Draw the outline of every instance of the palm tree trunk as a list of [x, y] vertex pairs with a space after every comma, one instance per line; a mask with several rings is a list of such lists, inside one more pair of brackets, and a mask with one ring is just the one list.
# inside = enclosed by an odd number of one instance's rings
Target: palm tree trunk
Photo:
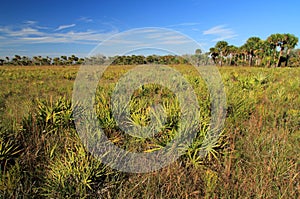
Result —
[[282, 46], [280, 50], [280, 51], [277, 62], [276, 66], [279, 67], [281, 66], [282, 58], [284, 48]]
[[290, 50], [291, 49], [288, 49], [286, 57], [286, 61], [285, 65], [287, 68], [289, 59]]
[[221, 51], [220, 56], [220, 60], [221, 58], [220, 63], [221, 68], [223, 64], [223, 53]]
[[232, 54], [230, 55], [229, 64], [227, 65], [231, 65], [233, 56]]
[[252, 55], [250, 53], [249, 58], [249, 64], [248, 62], [249, 66], [252, 66]]

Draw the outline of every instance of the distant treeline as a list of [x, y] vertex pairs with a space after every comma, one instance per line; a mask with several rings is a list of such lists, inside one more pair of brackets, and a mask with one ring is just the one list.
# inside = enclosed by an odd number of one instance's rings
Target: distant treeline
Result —
[[186, 64], [190, 63], [196, 65], [211, 65], [213, 64], [221, 66], [225, 65], [236, 66], [252, 66], [275, 67], [286, 66], [295, 67], [300, 66], [300, 49], [294, 49], [298, 43], [298, 39], [295, 35], [287, 33], [288, 34], [280, 34], [279, 33], [270, 35], [266, 40], [263, 40], [258, 37], [250, 37], [246, 42], [246, 43], [239, 47], [233, 45], [229, 45], [226, 41], [218, 41], [215, 46], [209, 49], [209, 52], [203, 53], [200, 49], [196, 49], [194, 54], [178, 56], [174, 55], [151, 55], [147, 56], [139, 55], [130, 55], [107, 57], [103, 55], [99, 55], [90, 57], [80, 58], [74, 55], [70, 56], [50, 57], [35, 56], [31, 58], [26, 56], [15, 55], [13, 58], [5, 57], [4, 59], [0, 58], [0, 65], [17, 65], [21, 66], [36, 65], [70, 65], [93, 64], [97, 64], [110, 63], [114, 65], [129, 65], [152, 64]]
[[185, 55], [181, 56], [171, 55], [162, 55], [164, 56], [154, 55], [145, 56], [141, 55], [136, 55], [118, 56], [108, 57], [101, 55], [94, 56], [90, 57], [80, 58], [74, 55], [70, 56], [64, 56], [52, 58], [50, 57], [35, 56], [31, 58], [26, 56], [22, 56], [16, 55], [12, 58], [7, 57], [4, 59], [0, 59], [0, 65], [26, 66], [36, 65], [34, 66], [53, 65], [57, 66], [62, 65], [62, 66], [69, 65], [73, 65], [90, 64], [94, 65], [106, 63], [110, 63], [113, 65], [129, 65], [152, 64], [187, 64], [191, 62], [197, 62], [197, 64], [206, 65], [213, 63], [208, 53], [201, 55]]

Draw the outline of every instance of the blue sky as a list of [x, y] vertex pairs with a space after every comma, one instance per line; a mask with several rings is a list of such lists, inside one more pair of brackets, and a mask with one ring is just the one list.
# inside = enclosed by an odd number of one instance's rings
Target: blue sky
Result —
[[[161, 0], [143, 1], [139, 0], [109, 0], [105, 1], [99, 0], [84, 1], [54, 0], [35, 1], [31, 0], [22, 1], [10, 0], [5, 0], [1, 2], [0, 23], [0, 57], [12, 56], [16, 54], [29, 56], [38, 55], [55, 57], [54, 56], [75, 54], [84, 57], [101, 42], [118, 33], [136, 28], [155, 27], [172, 29], [183, 33], [201, 44], [203, 52], [212, 47], [219, 40], [224, 40], [231, 44], [241, 46], [250, 36], [257, 36], [264, 40], [272, 33], [291, 33], [300, 38], [300, 16], [299, 12], [300, 2], [293, 0], [259, 0], [246, 1], [236, 0], [175, 0], [171, 1]], [[194, 48], [186, 53], [194, 52]]]

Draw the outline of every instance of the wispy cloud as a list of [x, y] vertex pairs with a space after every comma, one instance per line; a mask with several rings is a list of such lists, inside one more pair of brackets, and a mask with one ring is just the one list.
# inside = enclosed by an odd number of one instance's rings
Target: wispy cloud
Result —
[[180, 55], [189, 53], [193, 53], [195, 49], [200, 48], [197, 44], [187, 37], [177, 31], [173, 31], [169, 29], [159, 28], [143, 28], [139, 29], [134, 29], [124, 33], [114, 36], [110, 39], [102, 43], [94, 53], [102, 53], [104, 52], [109, 55], [117, 54], [121, 54], [125, 52], [133, 52], [137, 53], [147, 49], [147, 54], [154, 54], [158, 51], [164, 54], [178, 54]]
[[88, 17], [81, 17], [77, 20], [80, 21], [88, 23], [93, 22], [93, 19], [92, 19]]
[[24, 24], [31, 25], [37, 24], [37, 21], [30, 20], [26, 20], [25, 22], [24, 20]]
[[[75, 24], [56, 26], [58, 27], [41, 27], [39, 23], [36, 21], [27, 20], [29, 21], [24, 21], [20, 24], [5, 26], [0, 26], [0, 47], [1, 45], [0, 54], [2, 56], [12, 56], [16, 53], [24, 54], [29, 55], [39, 53], [37, 54], [42, 54], [43, 52], [47, 55], [51, 55], [51, 52], [53, 52], [55, 56], [60, 53], [52, 51], [56, 49], [49, 49], [50, 44], [57, 44], [62, 45], [66, 44], [79, 45], [77, 44], [91, 45], [95, 46], [104, 41], [113, 35], [119, 32], [118, 29], [114, 29], [102, 28], [98, 30], [84, 29], [79, 31], [76, 28], [72, 29], [67, 29], [75, 26]], [[40, 44], [45, 47], [34, 52], [36, 50], [28, 50], [28, 52], [20, 52], [20, 47], [31, 49], [31, 45]], [[74, 51], [79, 51], [75, 54], [82, 53], [82, 56], [87, 53], [86, 51], [82, 52], [78, 49], [73, 49], [73, 48], [68, 51], [74, 54]], [[64, 31], [56, 31], [59, 29]]]
[[45, 33], [39, 31], [38, 29], [29, 27], [24, 27], [20, 29], [14, 29], [7, 27], [0, 27], [0, 33], [1, 39], [16, 39], [18, 37], [35, 36], [41, 36]]
[[28, 36], [32, 35], [33, 36], [40, 36], [44, 34], [38, 30], [33, 28], [27, 27], [28, 28], [23, 28], [20, 30], [14, 30], [16, 31], [8, 30], [7, 32], [10, 36], [19, 37]]
[[217, 38], [212, 41], [218, 41], [228, 39], [234, 38], [234, 37], [238, 36], [232, 29], [228, 28], [227, 29], [225, 25], [218, 25], [220, 26], [216, 26], [204, 31], [203, 30], [203, 35], [213, 35], [217, 37]]
[[38, 25], [38, 21], [31, 20], [27, 20], [22, 22], [24, 23], [20, 26], [22, 27], [26, 27], [24, 28], [29, 27], [37, 29], [49, 29], [49, 27], [40, 26]]
[[69, 28], [76, 26], [76, 24], [70, 24], [68, 25], [61, 25], [56, 29], [54, 30], [57, 31]]
[[[21, 27], [17, 28], [13, 27], [0, 27], [0, 44], [3, 45], [24, 44], [45, 43], [71, 43], [90, 44], [94, 45], [98, 44], [112, 35], [117, 33], [117, 30], [105, 31], [100, 31], [102, 32], [90, 30], [82, 31], [70, 31], [62, 33], [60, 32], [55, 32], [44, 29], [39, 29], [33, 26]], [[59, 29], [61, 30], [67, 28], [67, 26], [60, 26]], [[76, 24], [72, 25], [68, 25], [68, 27], [72, 27]], [[49, 29], [54, 29], [50, 28], [46, 28]], [[34, 23], [29, 23], [32, 24]]]
[[134, 30], [134, 34], [139, 35], [140, 38], [142, 38], [142, 41], [140, 41], [148, 44], [146, 45], [156, 44], [154, 45], [163, 44], [167, 44], [172, 45], [172, 44], [176, 45], [190, 42], [185, 36], [180, 34], [180, 33], [168, 30], [169, 29], [159, 29], [145, 28], [147, 29], [142, 29], [135, 31]]
[[[41, 44], [84, 44], [95, 45], [102, 43], [100, 48], [98, 49], [99, 53], [105, 53], [108, 55], [113, 55], [131, 51], [140, 48], [170, 49], [179, 54], [192, 53], [198, 47], [188, 38], [178, 32], [162, 28], [142, 28], [128, 31], [118, 35], [119, 31], [116, 29], [110, 29], [106, 31], [100, 30], [70, 30], [62, 32], [53, 30], [58, 30], [47, 26], [48, 29], [38, 29], [36, 23], [27, 23], [27, 26], [20, 26], [16, 27], [8, 26], [0, 26], [0, 44], [9, 48], [10, 48], [22, 45]], [[60, 26], [61, 30], [71, 26], [69, 25]]]

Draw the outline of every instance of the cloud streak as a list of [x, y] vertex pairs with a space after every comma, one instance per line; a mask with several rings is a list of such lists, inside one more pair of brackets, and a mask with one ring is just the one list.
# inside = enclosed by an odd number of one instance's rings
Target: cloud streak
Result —
[[37, 24], [37, 21], [29, 20], [24, 21], [24, 23], [28, 25], [33, 25]]
[[219, 41], [227, 39], [230, 39], [235, 37], [238, 36], [232, 29], [228, 28], [227, 29], [225, 25], [218, 25], [220, 26], [216, 26], [204, 31], [203, 30], [203, 35], [212, 35], [217, 37], [218, 38], [211, 40], [214, 41]]
[[76, 26], [76, 24], [71, 24], [69, 25], [61, 25], [56, 29], [54, 30], [57, 31], [69, 28]]
[[87, 23], [93, 22], [93, 19], [92, 19], [88, 17], [81, 17], [77, 20], [80, 21]]

